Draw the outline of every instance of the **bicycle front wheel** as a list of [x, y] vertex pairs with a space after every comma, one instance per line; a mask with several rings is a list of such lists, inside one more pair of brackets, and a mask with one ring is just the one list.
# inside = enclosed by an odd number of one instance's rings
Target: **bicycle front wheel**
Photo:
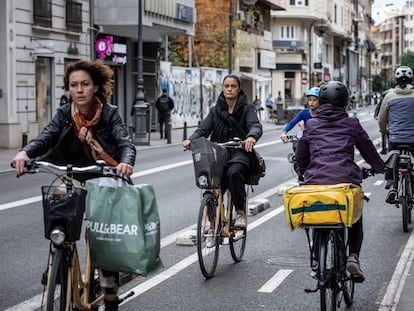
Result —
[[319, 280], [320, 302], [321, 311], [333, 311], [337, 309], [338, 288], [336, 278], [336, 272], [338, 271], [337, 252], [337, 242], [335, 234], [333, 230], [319, 232]]
[[216, 208], [215, 199], [212, 193], [208, 192], [203, 195], [202, 203], [200, 207], [197, 226], [197, 250], [199, 263], [202, 274], [207, 278], [213, 277], [217, 266], [219, 251], [219, 232], [214, 236], [214, 228], [210, 228], [210, 220], [214, 219]]
[[50, 256], [53, 256], [51, 270], [49, 271], [49, 275], [48, 282], [46, 286], [46, 311], [59, 310], [65, 310], [66, 306], [67, 279], [68, 275], [68, 268], [65, 261], [65, 249], [58, 249], [55, 253]]
[[244, 253], [246, 242], [247, 231], [247, 227], [243, 229], [235, 228], [234, 226], [236, 215], [236, 211], [233, 203], [231, 203], [231, 207], [230, 211], [231, 211], [230, 217], [231, 221], [230, 230], [230, 234], [229, 243], [231, 255], [233, 259], [236, 263], [241, 261], [242, 258]]

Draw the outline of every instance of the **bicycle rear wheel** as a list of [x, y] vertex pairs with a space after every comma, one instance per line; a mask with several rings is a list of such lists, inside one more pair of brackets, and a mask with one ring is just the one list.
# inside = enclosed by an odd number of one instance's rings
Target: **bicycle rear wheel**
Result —
[[68, 268], [65, 261], [65, 249], [58, 249], [55, 253], [50, 256], [53, 256], [51, 269], [49, 273], [50, 274], [46, 288], [46, 311], [59, 310], [65, 310], [66, 304], [67, 281], [68, 273]]
[[403, 175], [402, 177], [401, 184], [402, 190], [401, 192], [402, 194], [400, 198], [401, 202], [402, 218], [403, 231], [408, 233], [408, 226], [410, 215], [409, 206], [410, 202], [409, 193], [408, 195], [410, 185], [409, 181], [407, 177]]
[[220, 233], [218, 232], [216, 236], [213, 237], [215, 242], [215, 246], [211, 247], [207, 247], [206, 243], [207, 241], [207, 237], [212, 237], [208, 234], [213, 234], [210, 229], [214, 230], [214, 228], [210, 228], [210, 219], [214, 219], [216, 208], [215, 199], [212, 193], [206, 192], [203, 196], [202, 202], [200, 207], [197, 226], [197, 247], [198, 259], [201, 271], [203, 275], [207, 278], [213, 277], [215, 272], [218, 260], [219, 250], [219, 237]]
[[247, 227], [243, 229], [239, 229], [234, 227], [235, 220], [236, 216], [236, 211], [233, 203], [231, 203], [230, 212], [230, 217], [231, 221], [230, 228], [230, 234], [229, 243], [231, 255], [234, 261], [236, 262], [240, 262], [243, 256], [245, 248], [246, 242], [247, 231]]
[[338, 289], [336, 274], [338, 268], [337, 255], [337, 242], [334, 230], [324, 231], [319, 232], [319, 280], [320, 302], [321, 311], [333, 311], [337, 309]]
[[349, 277], [347, 277], [344, 284], [342, 285], [344, 286], [343, 291], [344, 300], [347, 307], [349, 307], [352, 305], [354, 297], [354, 293], [355, 285], [354, 281]]

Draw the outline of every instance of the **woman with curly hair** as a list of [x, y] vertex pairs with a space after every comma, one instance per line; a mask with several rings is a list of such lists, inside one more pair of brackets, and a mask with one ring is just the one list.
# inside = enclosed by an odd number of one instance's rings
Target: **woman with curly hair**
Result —
[[[80, 60], [69, 65], [64, 76], [64, 89], [69, 92], [71, 101], [57, 108], [57, 112], [39, 135], [20, 150], [12, 160], [12, 164], [19, 176], [23, 173], [25, 162], [31, 158], [41, 158], [59, 165], [71, 164], [77, 166], [86, 166], [95, 164], [97, 160], [104, 160], [106, 164], [115, 167], [117, 175], [132, 176], [136, 153], [135, 147], [132, 143], [127, 129], [121, 118], [117, 107], [106, 103], [112, 94], [113, 82], [113, 71], [100, 60], [96, 61]], [[118, 310], [118, 305], [117, 289], [119, 284], [119, 273], [101, 270], [101, 285], [104, 290], [106, 310]]]

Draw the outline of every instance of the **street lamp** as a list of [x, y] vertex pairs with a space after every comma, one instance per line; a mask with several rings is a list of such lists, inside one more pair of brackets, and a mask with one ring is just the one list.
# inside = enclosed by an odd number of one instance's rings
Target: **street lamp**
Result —
[[133, 141], [135, 145], [142, 144], [149, 144], [149, 135], [147, 142], [146, 140], [148, 123], [149, 121], [149, 116], [147, 115], [148, 105], [145, 101], [144, 94], [143, 66], [143, 51], [142, 28], [142, 0], [138, 0], [138, 27], [137, 50], [137, 89], [135, 101], [133, 108], [134, 114], [134, 125], [135, 133]]
[[229, 0], [229, 11], [228, 15], [229, 19], [229, 29], [228, 48], [228, 73], [231, 74], [232, 72], [232, 43], [233, 23], [233, 0]]

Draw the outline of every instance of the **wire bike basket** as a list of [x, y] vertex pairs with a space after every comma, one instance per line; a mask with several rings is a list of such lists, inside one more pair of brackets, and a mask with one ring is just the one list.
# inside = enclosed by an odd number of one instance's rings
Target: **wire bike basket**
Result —
[[70, 190], [65, 186], [42, 186], [43, 213], [44, 221], [44, 230], [45, 238], [50, 240], [50, 234], [52, 229], [58, 225], [64, 226], [66, 236], [65, 241], [71, 242], [79, 240], [81, 231], [85, 206], [86, 191], [81, 188], [74, 187]]
[[[197, 138], [199, 139], [192, 140], [191, 145], [194, 168], [196, 183], [197, 187], [204, 189], [220, 188], [220, 184], [223, 171], [226, 161], [228, 153], [226, 148], [212, 142], [204, 137]], [[203, 184], [200, 184], [200, 177], [204, 175], [207, 179], [207, 183]]]

